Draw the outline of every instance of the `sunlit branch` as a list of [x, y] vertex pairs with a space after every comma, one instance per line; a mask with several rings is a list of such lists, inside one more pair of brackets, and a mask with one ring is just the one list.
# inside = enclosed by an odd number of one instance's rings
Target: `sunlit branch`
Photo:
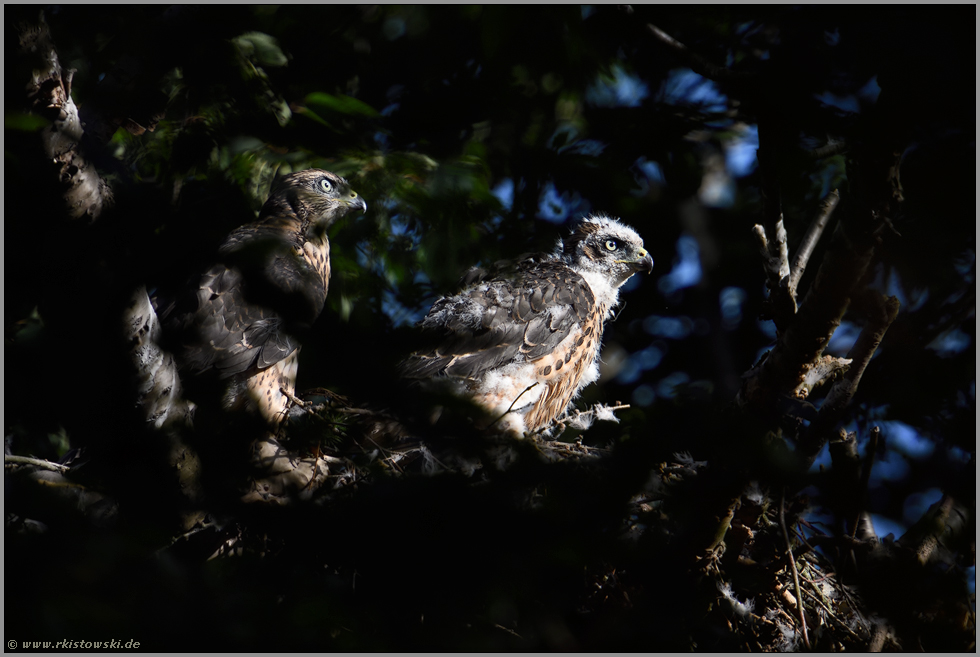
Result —
[[834, 189], [821, 203], [820, 210], [810, 225], [799, 246], [793, 260], [787, 289], [795, 301], [799, 282], [805, 270], [811, 255], [839, 201], [839, 193]]
[[790, 267], [788, 258], [787, 235], [781, 218], [776, 225], [775, 240], [768, 240], [765, 228], [760, 224], [753, 225], [753, 232], [756, 236], [763, 260], [763, 266], [769, 281], [769, 286], [773, 293], [780, 287], [780, 282], [790, 274]]
[[67, 466], [36, 458], [11, 455], [4, 455], [4, 464], [33, 466], [42, 469], [60, 473], [65, 473], [71, 469]]
[[42, 146], [46, 156], [57, 165], [56, 176], [67, 187], [64, 197], [68, 212], [74, 220], [87, 216], [91, 221], [97, 218], [113, 203], [112, 193], [106, 181], [100, 177], [92, 164], [83, 156], [80, 144], [84, 131], [77, 107], [71, 96], [71, 86], [74, 70], [63, 70], [42, 11], [36, 23], [25, 23], [18, 26], [20, 56], [32, 69], [31, 79], [26, 83], [27, 99], [31, 111], [51, 121], [51, 128], [42, 131]]

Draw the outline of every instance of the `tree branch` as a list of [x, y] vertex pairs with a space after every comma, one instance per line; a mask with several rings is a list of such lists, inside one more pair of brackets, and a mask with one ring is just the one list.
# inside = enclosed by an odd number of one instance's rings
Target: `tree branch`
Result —
[[75, 70], [63, 71], [42, 11], [36, 24], [23, 23], [18, 26], [20, 55], [32, 69], [31, 79], [27, 83], [27, 101], [31, 111], [51, 121], [51, 127], [43, 130], [41, 136], [44, 153], [57, 167], [57, 176], [67, 187], [64, 196], [69, 215], [75, 220], [86, 216], [94, 221], [113, 203], [113, 196], [107, 182], [99, 176], [94, 167], [83, 155], [80, 143], [84, 132], [77, 108], [71, 96], [71, 81]]
[[884, 297], [873, 291], [876, 303], [871, 316], [847, 355], [852, 361], [851, 367], [841, 379], [835, 383], [821, 407], [818, 420], [811, 424], [801, 443], [801, 453], [809, 464], [816, 457], [833, 427], [840, 419], [853, 398], [865, 370], [881, 342], [886, 331], [896, 318], [900, 308], [900, 304], [896, 297]]
[[784, 223], [779, 173], [781, 169], [780, 154], [786, 151], [783, 142], [785, 138], [782, 113], [769, 106], [769, 102], [764, 102], [758, 118], [759, 136], [759, 146], [757, 153], [761, 179], [760, 189], [763, 201], [763, 212], [762, 225], [754, 228], [757, 234], [761, 229], [768, 236], [768, 258], [765, 266], [769, 296], [765, 303], [764, 316], [772, 319], [780, 332], [788, 325], [798, 310], [796, 298], [788, 286], [791, 271], [788, 254], [787, 236]]
[[799, 282], [805, 270], [811, 255], [840, 199], [838, 191], [834, 189], [821, 203], [820, 210], [810, 225], [800, 244], [794, 257], [788, 284], [788, 290], [795, 300]]
[[36, 458], [11, 455], [4, 455], [4, 463], [7, 464], [32, 466], [43, 469], [62, 474], [67, 472], [71, 469], [67, 466]]
[[949, 538], [962, 532], [966, 527], [966, 519], [972, 515], [968, 507], [960, 504], [951, 495], [945, 494], [940, 500], [931, 506], [926, 512], [902, 537], [897, 540], [896, 544], [912, 551], [915, 555], [920, 564], [926, 564], [939, 546], [940, 539], [945, 537]]
[[750, 374], [739, 393], [739, 403], [761, 408], [773, 409], [775, 401], [782, 396], [804, 399], [816, 382], [808, 379], [808, 375], [816, 367], [824, 349], [838, 326], [848, 306], [853, 288], [861, 281], [874, 253], [874, 241], [866, 238], [859, 241], [850, 240], [839, 227], [834, 240], [819, 269], [815, 280], [793, 320], [789, 323], [765, 361]]

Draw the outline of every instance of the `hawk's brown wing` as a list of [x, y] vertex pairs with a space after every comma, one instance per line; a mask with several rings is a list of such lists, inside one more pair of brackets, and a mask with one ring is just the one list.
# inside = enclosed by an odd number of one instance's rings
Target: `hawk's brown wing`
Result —
[[313, 322], [322, 309], [326, 295], [326, 281], [304, 257], [298, 231], [287, 226], [267, 223], [246, 225], [232, 232], [219, 249], [224, 261], [207, 270], [176, 305], [160, 312], [166, 327], [171, 333], [171, 345], [183, 366], [196, 373], [213, 370], [222, 378], [264, 369], [285, 358], [300, 346], [287, 332], [292, 328]]
[[197, 374], [213, 370], [222, 378], [265, 368], [285, 358], [299, 346], [284, 330], [282, 318], [266, 306], [249, 302], [241, 271], [218, 263], [202, 275], [196, 288], [170, 313], [164, 313], [164, 321], [171, 334], [172, 347], [182, 365]]
[[438, 343], [435, 347], [414, 353], [400, 365], [402, 375], [409, 378], [425, 378], [444, 375], [475, 379], [498, 366], [515, 361], [533, 362], [548, 355], [577, 327], [581, 327], [594, 310], [595, 299], [585, 280], [563, 263], [546, 256], [531, 256], [513, 264], [498, 265], [490, 273], [472, 269], [464, 279], [465, 288], [461, 293], [438, 300], [421, 323], [422, 331]]

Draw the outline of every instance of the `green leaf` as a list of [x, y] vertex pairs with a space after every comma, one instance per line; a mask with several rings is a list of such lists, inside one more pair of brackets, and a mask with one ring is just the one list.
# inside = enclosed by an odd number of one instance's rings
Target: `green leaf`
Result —
[[320, 117], [318, 114], [308, 107], [297, 107], [295, 113], [304, 116], [305, 116], [335, 132], [337, 131], [332, 125]]
[[49, 121], [39, 116], [25, 113], [7, 113], [5, 116], [5, 128], [30, 132], [35, 132], [49, 125]]
[[284, 66], [288, 63], [288, 59], [279, 46], [275, 38], [267, 34], [259, 32], [246, 32], [233, 40], [244, 55], [252, 59], [260, 65], [273, 67]]
[[315, 92], [306, 96], [305, 101], [306, 105], [314, 105], [332, 111], [344, 114], [353, 115], [361, 115], [371, 117], [376, 117], [380, 114], [374, 109], [365, 103], [355, 98], [344, 95], [332, 95], [319, 92]]

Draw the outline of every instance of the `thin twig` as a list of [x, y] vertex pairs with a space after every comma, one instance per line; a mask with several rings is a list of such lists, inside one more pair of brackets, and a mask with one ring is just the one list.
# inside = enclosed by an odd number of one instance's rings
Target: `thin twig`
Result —
[[837, 624], [854, 639], [857, 641], [864, 641], [861, 637], [848, 627], [846, 623], [839, 619], [834, 611], [817, 595], [805, 589], [801, 589], [827, 612], [829, 617], [834, 620]]
[[179, 541], [184, 540], [188, 540], [193, 536], [203, 531], [209, 530], [216, 531], [220, 528], [213, 524], [205, 524], [201, 523], [200, 526], [196, 525], [186, 532], [182, 534], [172, 537], [169, 544], [156, 550], [154, 554], [159, 557], [161, 555], [167, 550], [171, 548]]
[[811, 648], [805, 618], [805, 614], [796, 561], [792, 551], [789, 535], [786, 524], [785, 517], [785, 489], [781, 495], [781, 500], [779, 512], [780, 525], [784, 536], [789, 561], [797, 600], [797, 608], [804, 644], [809, 651]]
[[498, 422], [513, 410], [514, 406], [524, 394], [540, 383], [536, 382], [531, 385], [527, 387], [513, 400], [508, 409], [504, 413], [499, 416], [492, 422], [487, 426], [492, 426]]
[[280, 392], [293, 404], [302, 408], [305, 408], [309, 406], [312, 406], [312, 402], [308, 401], [304, 401], [296, 397], [295, 395], [284, 388], [279, 388]]
[[35, 458], [12, 455], [4, 455], [4, 460], [5, 464], [28, 465], [34, 466], [43, 469], [63, 474], [69, 471], [70, 467], [44, 460]]
[[513, 630], [503, 626], [496, 622], [494, 625], [495, 628], [503, 631], [510, 634], [519, 639], [523, 639], [520, 634], [519, 634]]
[[383, 460], [390, 463], [399, 473], [404, 473], [404, 471], [394, 456], [395, 452], [391, 450], [386, 449], [377, 443], [374, 439], [367, 435], [366, 440], [373, 444], [383, 456]]
[[821, 203], [819, 212], [811, 223], [798, 248], [793, 260], [788, 287], [790, 292], [795, 298], [799, 282], [805, 270], [810, 257], [840, 199], [838, 191], [834, 189]]
[[540, 445], [564, 456], [571, 457], [593, 457], [610, 453], [609, 449], [590, 446], [579, 443], [564, 443], [560, 441], [539, 441]]

